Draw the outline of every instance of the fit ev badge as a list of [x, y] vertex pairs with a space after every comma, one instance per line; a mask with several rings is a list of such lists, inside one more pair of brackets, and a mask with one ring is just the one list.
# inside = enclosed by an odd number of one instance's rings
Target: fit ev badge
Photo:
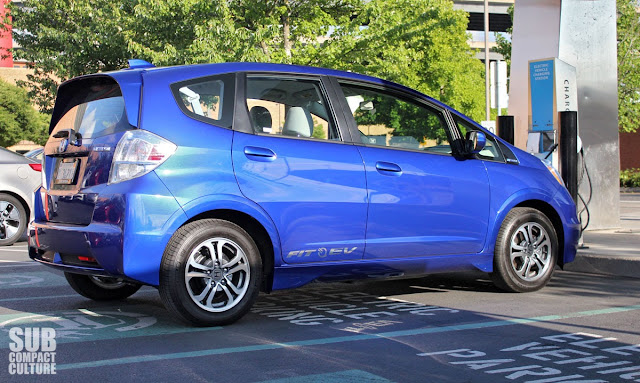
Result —
[[288, 252], [287, 258], [298, 257], [308, 257], [315, 253], [321, 258], [325, 258], [328, 255], [333, 255], [350, 254], [358, 248], [354, 247], [352, 248], [329, 248], [331, 249], [322, 248], [306, 250], [296, 250]]

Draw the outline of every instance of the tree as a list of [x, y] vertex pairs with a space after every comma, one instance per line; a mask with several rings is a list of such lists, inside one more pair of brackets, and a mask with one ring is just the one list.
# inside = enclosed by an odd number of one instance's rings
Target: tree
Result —
[[21, 140], [27, 139], [43, 145], [48, 136], [47, 130], [48, 126], [48, 119], [36, 111], [29, 101], [25, 91], [0, 79], [0, 146], [6, 147], [15, 144]]
[[482, 63], [474, 57], [474, 52], [468, 47], [466, 29], [468, 22], [468, 13], [453, 9], [452, 2], [441, 0], [373, 0], [364, 3], [362, 11], [349, 24], [336, 29], [319, 54], [308, 64], [332, 67], [382, 77], [422, 91], [476, 119], [482, 119], [484, 107], [484, 72]]
[[[499, 33], [495, 33], [496, 42], [496, 46], [491, 50], [502, 55], [505, 60], [507, 64], [508, 72], [510, 71], [512, 43], [510, 39]], [[507, 27], [506, 33], [512, 37], [513, 31], [513, 25], [514, 5], [511, 5], [507, 11], [510, 17], [512, 25], [508, 29]]]
[[618, 60], [618, 108], [619, 120], [618, 124], [620, 132], [636, 132], [640, 125], [640, 15], [637, 10], [640, 6], [636, 0], [617, 0], [618, 18], [617, 22], [618, 48], [617, 54]]
[[472, 116], [479, 117], [484, 106], [482, 66], [473, 56], [466, 42], [467, 15], [462, 11], [454, 11], [450, 1], [442, 0], [399, 1], [385, 0], [179, 0], [168, 2], [147, 0], [26, 0], [23, 8], [11, 7], [15, 17], [14, 27], [27, 33], [17, 33], [15, 39], [23, 47], [14, 54], [33, 63], [37, 73], [29, 78], [30, 95], [36, 98], [41, 110], [51, 110], [57, 79], [64, 80], [77, 75], [126, 67], [126, 58], [141, 58], [158, 65], [175, 65], [210, 62], [251, 61], [312, 65], [356, 71], [396, 81], [428, 93]]

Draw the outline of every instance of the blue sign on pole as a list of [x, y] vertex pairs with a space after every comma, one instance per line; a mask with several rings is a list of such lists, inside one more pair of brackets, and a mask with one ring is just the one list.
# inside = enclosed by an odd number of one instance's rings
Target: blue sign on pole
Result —
[[554, 110], [554, 99], [553, 95], [554, 91], [554, 67], [553, 60], [529, 62], [529, 80], [531, 93], [532, 131], [546, 131], [553, 130]]

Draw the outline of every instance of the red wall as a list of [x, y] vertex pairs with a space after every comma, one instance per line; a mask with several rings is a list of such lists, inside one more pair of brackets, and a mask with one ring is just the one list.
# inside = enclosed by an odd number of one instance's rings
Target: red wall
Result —
[[[13, 58], [11, 53], [8, 49], [12, 48], [13, 44], [12, 39], [12, 35], [11, 28], [7, 31], [0, 30], [0, 67], [13, 67]], [[2, 20], [7, 12], [6, 4], [8, 4], [11, 0], [2, 0], [0, 6], [0, 20]], [[7, 57], [3, 58], [1, 57], [7, 55]]]
[[620, 141], [620, 164], [621, 170], [632, 168], [640, 168], [640, 129], [635, 133], [619, 133]]

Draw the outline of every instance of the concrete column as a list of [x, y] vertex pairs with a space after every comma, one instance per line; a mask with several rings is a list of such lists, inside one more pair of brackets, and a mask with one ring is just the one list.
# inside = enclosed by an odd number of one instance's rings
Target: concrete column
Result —
[[[593, 196], [589, 209], [591, 213], [590, 230], [619, 227], [619, 149], [617, 119], [617, 87], [616, 14], [615, 1], [569, 0], [516, 0], [514, 19], [509, 114], [515, 115], [515, 145], [525, 149], [530, 118], [527, 63], [531, 60], [557, 57], [576, 68], [578, 97], [578, 120], [579, 132], [585, 151], [586, 164], [591, 175]], [[586, 180], [581, 183], [580, 193], [587, 197], [589, 192]]]

